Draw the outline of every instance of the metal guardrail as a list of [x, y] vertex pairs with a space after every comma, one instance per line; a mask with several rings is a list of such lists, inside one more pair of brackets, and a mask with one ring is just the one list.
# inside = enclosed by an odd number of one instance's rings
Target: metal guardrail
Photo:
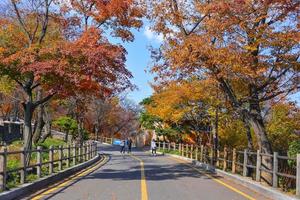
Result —
[[[97, 144], [94, 142], [90, 142], [82, 145], [78, 145], [74, 144], [63, 147], [63, 146], [54, 147], [52, 146], [48, 149], [43, 149], [39, 145], [37, 148], [30, 151], [26, 151], [22, 150], [18, 151], [8, 151], [7, 147], [3, 147], [0, 153], [0, 190], [3, 191], [7, 190], [7, 182], [8, 176], [14, 173], [19, 173], [19, 183], [22, 184], [26, 183], [29, 172], [34, 172], [37, 178], [41, 178], [43, 175], [42, 167], [48, 167], [48, 171], [47, 175], [52, 175], [55, 171], [56, 166], [56, 172], [62, 171], [63, 169], [68, 168], [72, 165], [74, 166], [78, 164], [93, 159], [97, 154]], [[8, 158], [12, 155], [20, 156], [20, 167], [18, 167], [8, 170]], [[34, 160], [30, 158], [30, 163], [27, 167], [25, 160], [26, 154], [30, 152], [30, 155], [35, 154], [35, 158]], [[45, 157], [45, 154], [48, 154], [48, 161], [43, 161], [43, 157]]]

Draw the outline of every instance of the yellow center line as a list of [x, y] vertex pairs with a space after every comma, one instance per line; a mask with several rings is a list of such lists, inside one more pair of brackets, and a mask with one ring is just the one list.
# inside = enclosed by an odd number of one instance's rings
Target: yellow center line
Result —
[[101, 161], [95, 166], [89, 169], [82, 172], [79, 172], [74, 175], [70, 177], [65, 180], [60, 184], [51, 188], [52, 189], [47, 190], [44, 192], [32, 198], [31, 200], [39, 200], [45, 196], [50, 194], [55, 191], [69, 184], [73, 181], [84, 176], [85, 176], [98, 168], [109, 159], [108, 158], [107, 156], [104, 156], [104, 159]]
[[256, 200], [256, 199], [250, 196], [228, 184], [208, 174], [202, 171], [195, 167], [191, 166], [191, 165], [186, 163], [179, 159], [171, 157], [167, 158], [170, 159], [171, 159], [183, 164], [190, 167], [191, 168], [200, 173], [204, 175], [218, 183], [239, 194], [250, 200]]
[[139, 161], [140, 161], [141, 171], [141, 200], [148, 200], [148, 196], [147, 187], [145, 173], [144, 166], [144, 162], [139, 158], [135, 156], [132, 155], [130, 156]]

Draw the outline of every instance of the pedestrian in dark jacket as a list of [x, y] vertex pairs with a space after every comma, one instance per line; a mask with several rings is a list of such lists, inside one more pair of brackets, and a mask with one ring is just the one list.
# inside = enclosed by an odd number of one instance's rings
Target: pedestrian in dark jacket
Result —
[[131, 137], [130, 139], [129, 137], [128, 144], [128, 154], [131, 153], [132, 143]]

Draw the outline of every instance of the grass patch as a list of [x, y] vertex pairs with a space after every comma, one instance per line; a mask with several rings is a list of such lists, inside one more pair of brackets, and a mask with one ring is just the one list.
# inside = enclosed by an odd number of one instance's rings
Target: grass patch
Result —
[[167, 153], [177, 155], [181, 155], [179, 151], [180, 150], [169, 149], [171, 150], [166, 149], [164, 150], [160, 149], [162, 150], [158, 150], [158, 152]]
[[47, 138], [43, 143], [39, 143], [35, 146], [40, 146], [44, 148], [45, 149], [49, 149], [51, 145], [52, 146], [56, 147], [59, 146], [64, 146], [68, 144], [65, 141], [52, 138]]

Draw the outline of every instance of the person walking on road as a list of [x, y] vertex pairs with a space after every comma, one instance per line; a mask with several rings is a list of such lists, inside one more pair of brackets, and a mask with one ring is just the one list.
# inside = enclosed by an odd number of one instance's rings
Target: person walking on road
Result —
[[151, 147], [152, 155], [155, 156], [156, 156], [156, 143], [154, 139], [151, 141]]
[[131, 152], [132, 145], [132, 141], [130, 137], [129, 139], [128, 142], [128, 154], [132, 153]]
[[120, 153], [124, 154], [125, 152], [125, 142], [123, 139], [120, 143], [120, 147], [121, 147]]
[[125, 147], [124, 152], [127, 150], [128, 153], [128, 138], [126, 138], [125, 143]]

